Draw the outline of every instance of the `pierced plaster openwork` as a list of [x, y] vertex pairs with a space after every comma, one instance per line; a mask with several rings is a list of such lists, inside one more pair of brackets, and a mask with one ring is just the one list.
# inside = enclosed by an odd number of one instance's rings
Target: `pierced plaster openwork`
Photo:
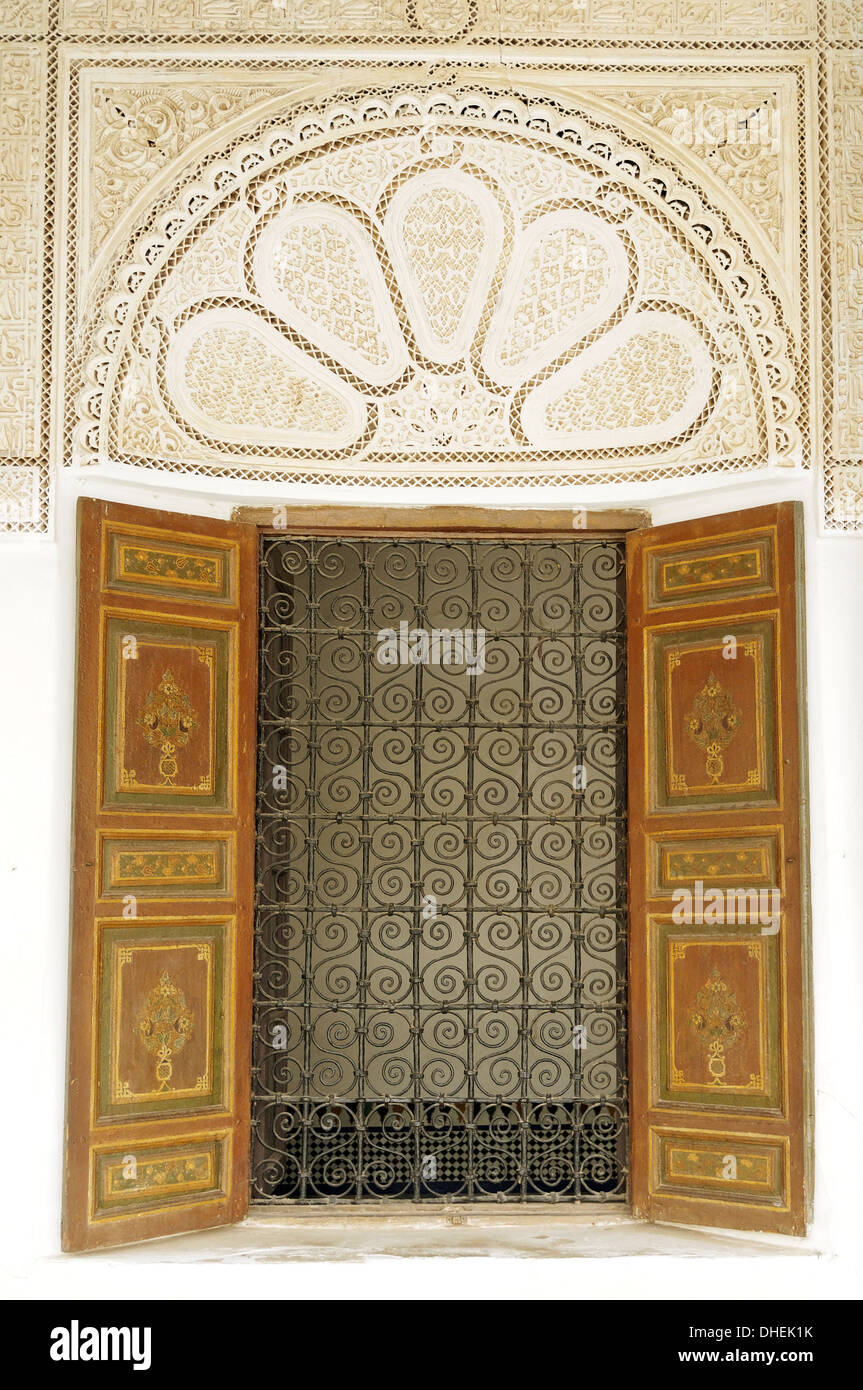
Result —
[[[863, 531], [860, 305], [863, 12], [855, 0], [205, 0], [2, 0], [0, 12], [0, 326], [0, 533], [48, 529], [51, 471], [76, 459], [113, 461], [121, 415], [129, 459], [156, 439], [174, 443], [182, 458], [146, 459], [146, 467], [248, 477], [379, 478], [400, 457], [403, 480], [445, 475], [449, 481], [640, 479], [693, 470], [695, 434], [703, 450], [698, 467], [738, 470], [791, 461], [820, 472], [827, 530]], [[371, 91], [422, 91], [432, 81], [454, 96], [475, 87], [488, 97], [495, 83], [565, 116], [575, 106], [598, 140], [589, 147], [518, 120], [484, 136], [481, 165], [484, 203], [448, 184], [434, 158], [412, 171], [353, 287], [369, 284], [377, 333], [409, 358], [410, 381], [375, 381], [386, 367], [320, 338], [281, 317], [291, 291], [273, 271], [266, 305], [234, 250], [250, 233], [248, 204], [235, 188], [211, 186], [219, 159], [234, 161], [306, 100], [310, 127], [293, 140], [278, 177], [344, 137], [358, 137], [338, 158], [380, 160], [385, 131], [364, 111], [360, 127], [314, 131], [327, 92], [344, 91], [357, 108]], [[529, 224], [513, 193], [519, 152], [542, 153], [568, 172], [554, 213], [597, 217], [592, 192], [575, 188], [575, 162], [595, 157], [604, 140], [606, 175], [622, 184], [622, 196], [650, 194], [649, 165], [711, 215], [718, 237], [699, 262], [691, 217], [678, 220], [673, 193], [630, 236], [635, 257], [668, 226], [676, 243], [671, 324], [654, 318], [651, 345], [676, 381], [678, 401], [643, 399], [641, 422], [620, 423], [644, 338], [621, 339], [614, 308], [575, 345], [551, 333], [544, 358], [501, 339], [503, 289], [520, 332], [533, 272], [525, 259]], [[753, 353], [744, 408], [711, 317], [715, 252], [721, 238], [738, 248], [779, 332], [766, 350], [744, 304], [718, 276], [736, 341]], [[410, 193], [421, 173], [430, 206], [464, 227], [473, 252], [427, 257]], [[264, 429], [272, 392], [195, 384], [210, 353], [282, 391], [285, 417]], [[164, 315], [194, 279], [202, 300], [215, 284], [235, 314], [204, 335], [207, 319]], [[604, 251], [581, 230], [588, 262], [578, 313], [604, 312], [592, 277], [622, 231], [607, 220]], [[257, 402], [258, 456], [241, 455], [226, 423], [211, 437], [214, 409], [243, 420]], [[136, 317], [153, 273], [162, 277], [157, 350]], [[121, 341], [136, 369], [118, 398], [113, 348]], [[596, 447], [604, 428], [624, 443], [602, 472]], [[542, 257], [578, 240], [572, 226], [547, 238]], [[373, 222], [386, 179], [357, 200]], [[187, 194], [197, 179], [209, 202], [188, 217]], [[128, 278], [148, 237], [152, 242], [131, 296]], [[167, 392], [151, 366], [171, 350]], [[457, 440], [470, 445], [461, 474], [454, 468]], [[684, 301], [676, 286], [687, 261], [692, 279]], [[703, 392], [718, 363], [720, 396]], [[622, 317], [654, 311], [642, 297]], [[136, 322], [111, 323], [125, 304]], [[170, 247], [159, 242], [170, 211]], [[353, 196], [337, 178], [334, 197]]]
[[115, 462], [238, 476], [331, 481], [536, 483], [664, 476], [802, 462], [806, 424], [796, 393], [795, 346], [779, 300], [722, 215], [674, 168], [568, 106], [477, 89], [382, 92], [270, 119], [195, 170], [173, 205], [160, 207], [94, 314], [88, 350], [82, 356], [72, 461]]

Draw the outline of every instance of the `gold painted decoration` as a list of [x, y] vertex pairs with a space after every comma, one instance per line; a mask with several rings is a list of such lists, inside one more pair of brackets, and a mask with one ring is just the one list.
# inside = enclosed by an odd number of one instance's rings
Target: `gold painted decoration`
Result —
[[254, 847], [244, 832], [254, 817], [255, 759], [239, 754], [254, 748], [258, 568], [255, 530], [243, 524], [117, 505], [88, 497], [77, 506], [79, 576], [73, 911], [63, 1232], [64, 1250], [89, 1249], [231, 1222], [243, 1216], [248, 1203], [247, 1153], [249, 1072], [245, 1059], [252, 1018], [244, 982], [252, 976]]
[[222, 1192], [230, 1146], [230, 1135], [214, 1132], [179, 1143], [129, 1142], [101, 1147], [93, 1153], [92, 1190], [92, 1219], [98, 1222], [111, 1221], [132, 1214], [164, 1209], [176, 1205], [211, 1200]]
[[212, 1155], [208, 1152], [197, 1156], [158, 1160], [139, 1166], [134, 1184], [124, 1178], [121, 1164], [115, 1165], [107, 1174], [110, 1194], [123, 1194], [131, 1189], [166, 1188], [182, 1186], [185, 1191], [197, 1185], [212, 1185]]
[[765, 596], [774, 589], [776, 566], [776, 537], [773, 528], [755, 528], [745, 536], [721, 536], [715, 539], [696, 538], [687, 544], [659, 547], [646, 556], [644, 574], [648, 609], [724, 603], [728, 598]]
[[765, 872], [765, 853], [762, 847], [740, 849], [689, 851], [668, 854], [666, 862], [667, 875], [670, 881], [690, 881], [699, 878], [706, 880], [724, 880], [750, 878], [763, 879]]
[[100, 930], [103, 944], [101, 1026], [104, 1066], [100, 1115], [165, 1114], [203, 1108], [221, 1103], [225, 1077], [222, 1063], [227, 1004], [225, 999], [224, 950], [225, 921], [194, 926], [186, 918], [183, 941], [163, 923], [150, 916], [131, 927], [118, 925], [116, 918], [108, 919]]
[[183, 993], [171, 979], [168, 972], [164, 971], [140, 1011], [135, 1026], [135, 1032], [140, 1037], [148, 1051], [156, 1056], [156, 1079], [159, 1083], [159, 1092], [171, 1089], [170, 1082], [173, 1072], [172, 1057], [183, 1048], [192, 1035], [194, 1022], [193, 1014], [188, 1008]]
[[214, 588], [219, 578], [219, 563], [212, 558], [127, 546], [122, 549], [122, 570], [125, 576], [175, 580], [206, 589]]
[[186, 746], [191, 735], [198, 726], [198, 721], [187, 696], [178, 686], [169, 668], [164, 674], [156, 691], [149, 691], [144, 708], [137, 721], [144, 728], [144, 737], [150, 744], [159, 748], [161, 753], [159, 770], [163, 786], [173, 786], [178, 770], [176, 756], [177, 750]]
[[747, 550], [713, 558], [665, 564], [663, 575], [665, 587], [669, 592], [696, 587], [717, 585], [743, 578], [759, 577], [758, 552], [754, 550]]
[[119, 831], [100, 836], [99, 871], [100, 896], [111, 899], [131, 892], [145, 900], [162, 899], [177, 895], [184, 899], [191, 896], [224, 896], [232, 890], [234, 850], [232, 837], [221, 832], [201, 836], [180, 832], [154, 831], [139, 834]]
[[238, 552], [236, 545], [216, 539], [204, 541], [193, 533], [178, 532], [167, 538], [150, 527], [113, 525], [108, 524], [105, 533], [102, 562], [105, 586], [112, 591], [148, 597], [156, 595], [188, 603], [194, 601], [230, 605], [236, 601]]
[[700, 879], [707, 890], [713, 887], [755, 889], [778, 887], [782, 891], [784, 868], [782, 861], [780, 827], [743, 826], [712, 833], [691, 829], [684, 832], [669, 830], [649, 835], [647, 841], [647, 885], [649, 896], [658, 897], [670, 896], [680, 887], [689, 887], [692, 892]]
[[754, 1202], [787, 1209], [788, 1157], [788, 1140], [772, 1140], [750, 1132], [744, 1133], [713, 1131], [709, 1134], [695, 1130], [653, 1129], [650, 1136], [653, 1153], [652, 1186], [655, 1193], [700, 1198], [708, 1195], [723, 1203]]
[[690, 1016], [691, 1027], [708, 1052], [707, 1066], [715, 1086], [723, 1086], [726, 1071], [725, 1052], [736, 1044], [747, 1026], [747, 1022], [734, 994], [722, 977], [718, 968], [714, 968], [709, 978], [696, 995], [695, 1006]]
[[133, 615], [109, 617], [106, 624], [106, 713], [104, 743], [105, 804], [161, 807], [178, 806], [180, 797], [188, 805], [223, 807], [230, 803], [232, 769], [226, 756], [231, 716], [231, 691], [237, 688], [229, 630], [216, 626], [190, 627], [184, 619], [159, 618], [150, 622]]
[[704, 686], [695, 698], [687, 720], [688, 733], [694, 743], [706, 753], [706, 772], [711, 782], [716, 785], [720, 782], [724, 769], [723, 751], [733, 740], [742, 725], [742, 714], [730, 695], [711, 671]]
[[173, 883], [188, 880], [209, 882], [215, 879], [218, 868], [216, 851], [201, 852], [130, 852], [117, 854], [115, 864], [118, 881], [139, 883], [151, 880], [170, 879]]

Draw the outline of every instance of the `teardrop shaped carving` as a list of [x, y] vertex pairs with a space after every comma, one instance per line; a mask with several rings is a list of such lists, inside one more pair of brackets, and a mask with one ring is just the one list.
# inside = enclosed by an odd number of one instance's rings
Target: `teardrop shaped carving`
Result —
[[634, 272], [628, 248], [615, 230], [586, 212], [558, 211], [541, 216], [526, 229], [515, 247], [483, 354], [483, 365], [490, 376], [504, 383], [520, 382], [527, 379], [604, 322], [621, 303]]
[[388, 249], [419, 348], [433, 361], [448, 364], [460, 360], [469, 352], [499, 259], [503, 240], [503, 219], [493, 196], [475, 177], [449, 170], [418, 175], [403, 185], [393, 198], [384, 221]]
[[193, 316], [173, 338], [167, 356], [165, 376], [169, 395], [183, 420], [204, 436], [244, 443], [251, 438], [297, 446], [342, 447], [356, 440], [365, 426], [366, 410], [361, 397], [320, 364], [306, 358], [253, 312], [241, 309], [206, 310]]
[[538, 387], [527, 397], [522, 414], [523, 429], [532, 443], [548, 447], [609, 451], [668, 443], [699, 424], [702, 415], [716, 391], [716, 373], [707, 344], [693, 324], [674, 313], [651, 309], [632, 315]]
[[356, 218], [328, 203], [288, 209], [273, 219], [261, 235], [254, 256], [254, 276], [257, 290], [266, 305], [313, 343], [360, 378], [373, 383], [389, 383], [399, 377], [407, 365], [407, 352], [379, 263], [379, 250]]

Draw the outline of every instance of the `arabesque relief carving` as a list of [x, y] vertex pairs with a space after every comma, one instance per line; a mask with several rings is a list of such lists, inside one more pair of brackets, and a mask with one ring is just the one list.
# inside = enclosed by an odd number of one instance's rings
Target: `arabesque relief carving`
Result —
[[742, 39], [799, 38], [815, 33], [816, 0], [753, 0], [743, 8], [736, 0], [715, 0], [707, 6], [692, 0], [679, 4], [657, 4], [652, 0], [538, 0], [349, 0], [234, 0], [227, 6], [224, 0], [61, 0], [63, 25], [71, 32], [206, 34], [208, 30], [285, 37], [373, 37], [385, 39], [440, 38], [502, 39], [606, 37], [712, 39], [735, 36]]
[[[641, 61], [626, 63], [615, 54], [596, 93], [624, 130], [634, 116], [680, 153], [680, 167], [701, 168], [730, 195], [731, 218], [749, 217], [752, 252], [765, 265], [789, 319], [781, 346], [770, 323], [759, 320], [755, 334], [777, 360], [729, 373], [698, 438], [657, 469], [638, 462], [641, 477], [713, 466], [759, 467], [761, 457], [797, 466], [808, 463], [810, 443], [782, 422], [775, 443], [751, 428], [767, 379], [784, 393], [807, 394], [802, 419], [811, 416], [818, 372], [810, 378], [811, 325], [805, 240], [817, 222], [802, 177], [800, 134], [807, 126], [829, 168], [831, 225], [823, 230], [832, 273], [823, 283], [834, 382], [828, 374], [825, 515], [828, 528], [852, 530], [863, 526], [863, 456], [856, 320], [859, 251], [860, 49], [829, 49], [830, 40], [863, 44], [859, 11], [849, 0], [829, 0], [820, 32], [816, 0], [757, 0], [743, 11], [735, 0], [658, 6], [651, 0], [582, 0], [453, 0], [428, 6], [420, 0], [360, 0], [347, 6], [327, 0], [133, 0], [61, 0], [55, 15], [44, 0], [6, 0], [0, 32], [12, 36], [0, 53], [0, 101], [16, 119], [0, 121], [0, 165], [16, 195], [6, 252], [27, 251], [6, 285], [0, 256], [0, 326], [14, 355], [0, 361], [0, 451], [10, 461], [0, 468], [0, 530], [44, 529], [48, 515], [48, 461], [42, 381], [58, 378], [58, 363], [49, 360], [52, 313], [63, 312], [68, 402], [93, 385], [76, 350], [94, 323], [73, 322], [75, 299], [43, 300], [42, 227], [46, 175], [72, 170], [72, 202], [87, 189], [87, 213], [67, 249], [77, 277], [96, 265], [101, 284], [80, 282], [82, 311], [98, 312], [102, 291], [124, 295], [131, 269], [112, 239], [172, 168], [180, 180], [184, 154], [222, 128], [254, 114], [292, 100], [285, 72], [244, 58], [243, 39], [295, 43], [299, 69], [311, 69], [316, 40], [374, 38], [392, 42], [392, 63], [406, 42], [428, 39], [472, 46], [477, 75], [500, 39], [513, 44], [514, 82], [525, 64], [517, 45], [552, 37], [564, 53], [581, 43], [586, 61], [598, 41], [628, 38]], [[497, 453], [512, 424], [505, 399], [470, 372], [416, 373], [375, 403], [380, 457], [406, 448]], [[193, 438], [152, 389], [145, 362], [132, 361], [123, 382], [123, 438], [130, 457], [167, 470], [223, 471], [224, 461]], [[423, 259], [421, 234], [406, 217], [398, 239], [408, 258], [414, 293], [403, 306], [415, 335], [423, 324], [443, 344], [477, 264], [475, 249], [462, 259]], [[487, 148], [485, 168], [522, 216], [541, 184], [563, 199], [591, 194], [572, 166], [515, 142]], [[360, 413], [320, 372], [310, 378], [279, 362], [295, 430], [328, 413], [330, 438], [354, 437]], [[99, 69], [91, 85], [59, 96], [70, 113], [64, 149], [51, 147], [57, 110], [45, 112], [47, 50], [41, 40], [86, 34], [92, 52], [70, 60], [75, 70]], [[246, 233], [238, 203], [209, 237], [209, 275], [203, 251], [184, 266], [184, 284], [246, 293], [233, 239]], [[595, 480], [597, 470], [562, 471], [488, 458], [450, 474], [454, 481]], [[665, 266], [655, 221], [639, 211], [639, 257], [676, 296], [683, 265]], [[98, 48], [100, 35], [160, 37], [188, 45], [182, 68], [168, 49], [133, 58]], [[340, 191], [368, 205], [356, 152], [332, 147], [330, 167]], [[665, 40], [697, 40], [703, 55], [673, 80], [662, 81]], [[528, 419], [582, 426], [587, 417], [571, 393], [566, 404], [536, 398]], [[817, 51], [826, 57], [825, 121], [818, 120], [801, 64]], [[445, 181], [426, 190], [428, 206], [448, 205], [439, 226], [477, 216]], [[367, 176], [396, 178], [404, 161], [370, 146]], [[359, 471], [351, 442], [335, 446], [344, 476], [380, 480], [376, 463]], [[800, 47], [769, 61], [746, 41], [790, 40]], [[707, 307], [697, 271], [689, 270], [688, 303], [703, 323]], [[266, 446], [255, 469], [234, 457], [226, 469], [249, 478], [269, 467], [274, 451]], [[227, 65], [207, 36], [236, 34], [238, 45]], [[244, 342], [248, 366], [272, 345]], [[335, 478], [333, 469], [305, 467], [304, 479]], [[339, 66], [356, 90], [362, 64]], [[577, 384], [587, 386], [603, 372], [592, 363]], [[110, 457], [114, 444], [106, 439], [88, 459]], [[630, 347], [613, 360], [627, 376]], [[321, 165], [318, 188], [330, 185]]]
[[[20, 459], [37, 457], [40, 449], [40, 401], [42, 378], [42, 345], [39, 332], [43, 257], [42, 224], [45, 123], [44, 96], [45, 52], [35, 44], [0, 44], [0, 173], [3, 195], [0, 205], [0, 458]], [[14, 504], [12, 494], [3, 499], [10, 509]]]

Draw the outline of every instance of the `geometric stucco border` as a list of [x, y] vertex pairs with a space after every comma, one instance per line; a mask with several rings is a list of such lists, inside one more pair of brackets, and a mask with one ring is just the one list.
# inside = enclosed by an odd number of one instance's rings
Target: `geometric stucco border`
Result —
[[229, 45], [235, 62], [246, 50], [279, 40], [326, 50], [337, 64], [373, 44], [382, 59], [408, 58], [414, 45], [439, 44], [441, 65], [455, 46], [506, 66], [531, 47], [558, 51], [563, 62], [574, 47], [644, 57], [660, 67], [687, 46], [709, 62], [753, 48], [818, 61], [818, 121], [809, 120], [820, 172], [819, 228], [813, 227], [811, 250], [820, 285], [820, 385], [814, 454], [823, 477], [823, 523], [829, 531], [863, 531], [863, 51], [863, 12], [856, 0], [675, 0], [662, 5], [648, 0], [338, 0], [4, 0], [0, 20], [0, 179], [13, 194], [8, 224], [0, 229], [0, 370], [0, 528], [12, 533], [46, 532], [49, 520], [50, 464], [61, 442], [50, 443], [55, 332], [50, 309], [56, 298], [52, 285], [59, 49], [70, 40], [109, 52], [161, 45]]
[[822, 209], [828, 215], [829, 279], [832, 291], [825, 314], [822, 389], [825, 406], [823, 492], [824, 522], [828, 530], [863, 531], [863, 47], [828, 51], [825, 62], [827, 147], [824, 154]]

